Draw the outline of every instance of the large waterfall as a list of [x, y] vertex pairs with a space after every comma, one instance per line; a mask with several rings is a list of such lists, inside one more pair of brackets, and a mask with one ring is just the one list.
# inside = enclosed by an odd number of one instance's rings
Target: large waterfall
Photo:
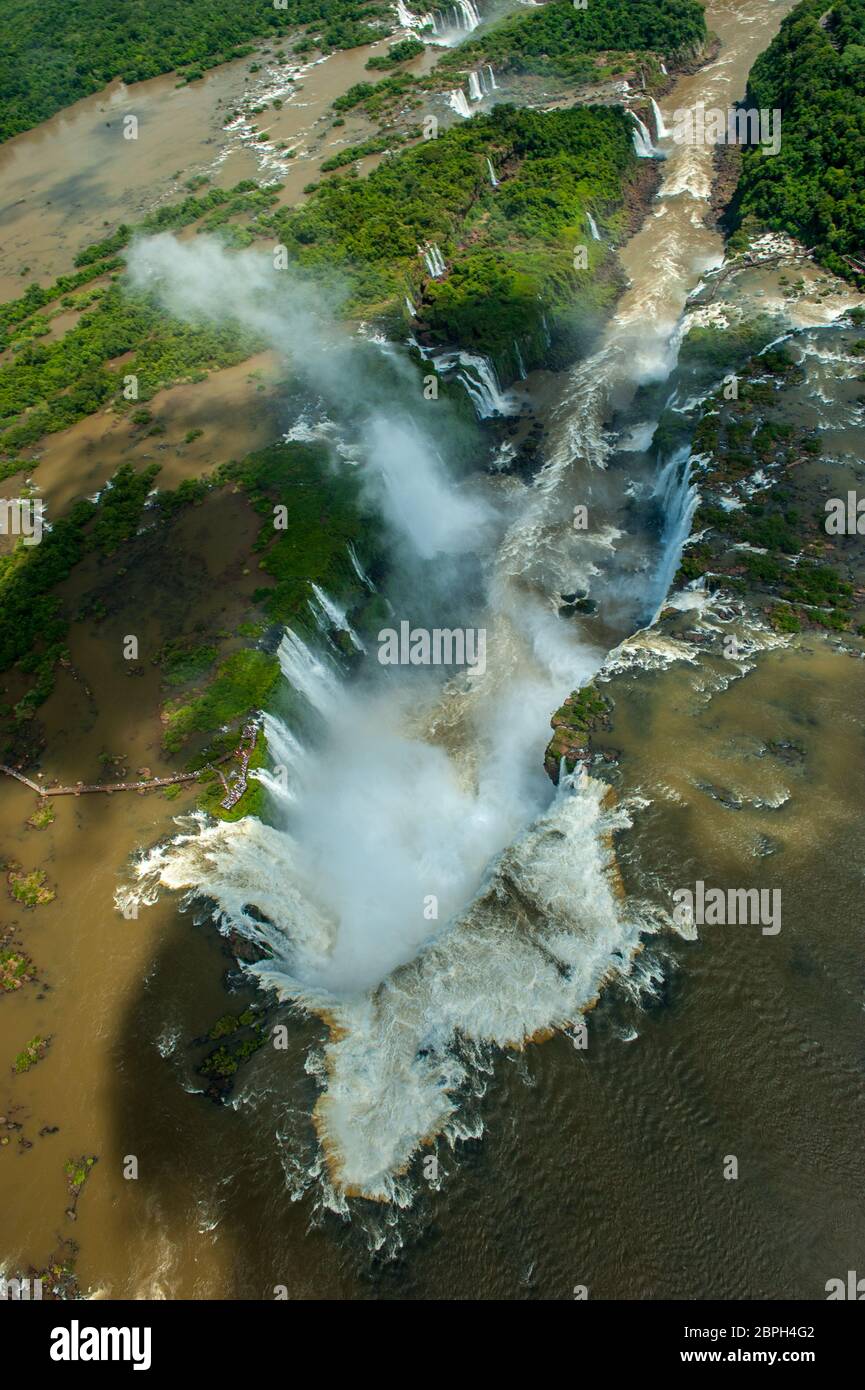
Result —
[[[389, 538], [392, 574], [378, 599], [391, 606], [393, 624], [440, 619], [486, 632], [486, 666], [453, 670], [379, 665], [374, 632], [355, 635], [370, 648], [365, 657], [355, 647], [344, 596], [309, 590], [308, 628], [286, 631], [278, 648], [285, 693], [264, 716], [270, 763], [260, 777], [273, 794], [267, 818], [215, 824], [186, 818], [174, 839], [142, 856], [135, 868], [138, 895], [148, 900], [165, 887], [213, 905], [218, 924], [257, 941], [267, 955], [247, 969], [281, 999], [321, 1016], [329, 1030], [322, 1060], [308, 1063], [321, 1088], [314, 1116], [335, 1205], [352, 1193], [410, 1201], [412, 1159], [424, 1142], [482, 1132], [468, 1097], [483, 1094], [493, 1049], [575, 1026], [608, 977], [630, 972], [641, 935], [659, 924], [647, 907], [616, 895], [610, 834], [627, 824], [634, 808], [609, 806], [606, 787], [586, 774], [563, 778], [555, 794], [541, 770], [551, 710], [602, 667], [612, 642], [631, 633], [675, 570], [693, 513], [695, 494], [685, 452], [666, 461], [652, 482], [652, 457], [630, 454], [628, 467], [607, 468], [620, 435], [610, 424], [646, 383], [662, 381], [675, 362], [686, 295], [718, 254], [719, 239], [705, 224], [693, 192], [679, 189], [686, 167], [711, 165], [712, 151], [672, 150], [665, 166], [661, 196], [621, 255], [630, 282], [596, 349], [558, 381], [542, 466], [526, 481], [494, 464], [512, 445], [493, 448], [468, 479], [458, 476], [447, 449], [428, 437], [413, 375], [410, 421], [398, 396], [370, 407], [368, 391], [352, 392], [353, 414], [331, 430], [335, 467], [358, 468], [372, 488]], [[459, 378], [482, 417], [512, 409], [487, 359], [456, 352], [435, 365]], [[286, 330], [283, 310], [251, 322], [305, 371], [312, 334]], [[186, 257], [203, 253], [174, 241], [161, 269], [175, 284], [174, 312], [193, 309]], [[314, 389], [342, 403], [356, 372], [327, 349]], [[588, 592], [603, 605], [604, 631], [560, 612], [563, 595]], [[209, 268], [208, 282], [237, 287], [246, 253]], [[627, 528], [664, 511], [663, 534], [627, 535]], [[707, 71], [702, 91], [707, 101], [725, 96], [720, 75]], [[593, 525], [574, 529], [575, 504], [588, 502]], [[360, 563], [351, 567], [359, 595], [371, 592]], [[635, 137], [653, 150], [647, 128], [635, 116]], [[630, 420], [642, 438], [651, 429], [641, 414]], [[648, 506], [629, 507], [631, 484]]]

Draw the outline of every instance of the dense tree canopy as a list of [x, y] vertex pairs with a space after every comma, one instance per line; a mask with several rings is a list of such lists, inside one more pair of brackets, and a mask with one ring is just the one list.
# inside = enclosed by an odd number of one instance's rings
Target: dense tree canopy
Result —
[[[261, 215], [258, 225], [269, 226], [306, 271], [328, 284], [341, 280], [350, 313], [376, 313], [420, 290], [425, 269], [418, 248], [433, 242], [443, 251], [450, 269], [446, 280], [426, 283], [423, 317], [443, 339], [490, 353], [504, 373], [514, 375], [504, 359], [518, 339], [526, 362], [545, 348], [541, 324], [571, 313], [578, 300], [587, 307], [611, 284], [574, 273], [574, 247], [587, 242], [593, 264], [606, 254], [588, 233], [586, 211], [600, 215], [619, 206], [623, 180], [635, 166], [630, 126], [621, 110], [595, 106], [543, 113], [503, 106], [450, 128], [438, 138], [389, 157], [367, 177], [339, 176], [321, 185], [303, 207]], [[487, 159], [507, 171], [498, 189], [491, 189]]]
[[[477, 40], [471, 47], [481, 49], [488, 61], [517, 70], [570, 75], [580, 56], [611, 50], [620, 51], [649, 50], [668, 55], [695, 48], [707, 38], [703, 7], [695, 0], [592, 0], [584, 9], [576, 9], [570, 0], [550, 0], [547, 4], [528, 15], [520, 14], [512, 17]], [[466, 46], [461, 46], [454, 56], [467, 53]]]
[[391, 28], [387, 7], [364, 0], [288, 0], [285, 8], [242, 0], [4, 0], [0, 21], [0, 141], [44, 121], [61, 108], [95, 92], [117, 77], [136, 82], [187, 66], [196, 72], [248, 51], [247, 40], [270, 35], [277, 37], [300, 24], [315, 24], [325, 47], [342, 48], [370, 41]]
[[734, 208], [736, 223], [752, 218], [759, 225], [790, 232], [806, 242], [834, 272], [851, 277], [856, 274], [847, 257], [865, 261], [865, 0], [843, 0], [828, 8], [824, 0], [803, 0], [783, 23], [776, 39], [754, 65], [749, 81], [748, 106], [781, 110], [781, 152], [769, 158], [758, 150], [747, 150]]

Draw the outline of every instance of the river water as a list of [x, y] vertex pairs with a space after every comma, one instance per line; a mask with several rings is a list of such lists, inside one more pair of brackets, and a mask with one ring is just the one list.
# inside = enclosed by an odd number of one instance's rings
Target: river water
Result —
[[[326, 734], [298, 755], [276, 710], [267, 724], [275, 763], [289, 764], [286, 805], [275, 803], [271, 826], [193, 827], [138, 861], [135, 875], [153, 903], [124, 935], [102, 923], [123, 850], [152, 841], [159, 817], [145, 802], [120, 814], [75, 807], [76, 835], [52, 828], [56, 873], [84, 842], [101, 866], [64, 897], [68, 942], [55, 965], [67, 995], [76, 971], [92, 982], [97, 951], [123, 952], [121, 993], [102, 960], [95, 1003], [66, 1008], [66, 1034], [88, 1039], [72, 1061], [52, 1054], [34, 1073], [34, 1108], [57, 1109], [64, 1076], [92, 1081], [102, 1167], [82, 1209], [82, 1279], [117, 1293], [267, 1297], [280, 1284], [293, 1296], [568, 1297], [576, 1283], [600, 1297], [805, 1296], [827, 1261], [847, 1259], [845, 1242], [815, 1229], [815, 1211], [831, 1211], [833, 1230], [850, 1231], [850, 1137], [842, 1133], [830, 1160], [802, 1157], [835, 1102], [862, 1098], [845, 1058], [853, 1003], [840, 1005], [836, 1046], [816, 1037], [818, 1009], [849, 966], [849, 945], [836, 942], [819, 954], [794, 932], [785, 955], [743, 957], [732, 943], [680, 946], [668, 931], [637, 955], [638, 942], [663, 924], [650, 890], [657, 864], [686, 856], [668, 807], [644, 814], [645, 709], [635, 711], [633, 788], [614, 805], [590, 779], [552, 796], [541, 768], [549, 714], [655, 606], [659, 556], [651, 533], [627, 524], [632, 496], [650, 496], [656, 463], [634, 447], [631, 469], [606, 467], [629, 442], [612, 428], [614, 410], [627, 414], [639, 388], [672, 368], [685, 296], [721, 254], [721, 239], [705, 226], [711, 152], [670, 149], [655, 207], [622, 254], [631, 283], [596, 354], [559, 383], [546, 466], [529, 486], [506, 477], [455, 487], [433, 469], [422, 505], [452, 541], [431, 543], [411, 511], [401, 511], [414, 574], [453, 570], [443, 596], [488, 633], [487, 672], [446, 687], [383, 678], [347, 688], [331, 654], [283, 643], [285, 677], [318, 710]], [[230, 1111], [205, 1103], [182, 1044], [220, 1013], [219, 947], [174, 907], [164, 888], [203, 892], [235, 927], [257, 937], [264, 913], [273, 957], [258, 973], [283, 998], [288, 1049], [262, 1051], [247, 1068]], [[791, 4], [740, 0], [708, 10], [723, 47], [713, 66], [680, 81], [663, 106], [725, 105], [743, 92], [747, 71]], [[816, 730], [834, 729], [830, 705], [855, 677], [851, 662], [818, 654], [793, 689]], [[564, 624], [557, 615], [562, 594], [589, 589], [601, 615]], [[666, 744], [691, 742], [664, 687], [656, 694]], [[752, 1179], [734, 1188], [719, 1178], [722, 1155], [733, 1151], [750, 1158]], [[587, 1051], [574, 1047], [573, 1025], [607, 980]], [[13, 1225], [13, 1251], [41, 1228], [30, 1200]], [[717, 827], [693, 813], [704, 865]], [[82, 1148], [94, 1148], [94, 1126], [64, 1118]], [[438, 1162], [425, 1172], [409, 1163], [421, 1140]], [[123, 1183], [121, 1157], [138, 1155], [142, 1179]], [[848, 720], [839, 757], [849, 756], [862, 730]], [[588, 535], [571, 524], [578, 502], [594, 517]], [[805, 928], [818, 888], [796, 907]], [[651, 421], [628, 419], [628, 433], [642, 439]], [[752, 1005], [745, 1022], [734, 1005], [744, 988]], [[439, 900], [437, 922], [422, 913], [430, 895]], [[813, 1067], [823, 1066], [820, 1098], [814, 1095]], [[826, 768], [823, 801], [835, 794]]]

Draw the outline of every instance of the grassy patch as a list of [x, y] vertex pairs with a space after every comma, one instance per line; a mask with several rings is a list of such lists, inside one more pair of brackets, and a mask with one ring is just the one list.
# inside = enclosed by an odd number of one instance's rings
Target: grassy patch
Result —
[[40, 1035], [36, 1035], [27, 1042], [24, 1048], [17, 1056], [14, 1063], [14, 1071], [19, 1074], [25, 1073], [44, 1058], [51, 1040]]

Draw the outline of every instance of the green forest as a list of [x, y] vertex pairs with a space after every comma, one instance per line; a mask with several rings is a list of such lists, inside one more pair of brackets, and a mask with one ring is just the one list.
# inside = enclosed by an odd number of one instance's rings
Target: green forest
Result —
[[478, 39], [462, 45], [442, 61], [443, 67], [482, 59], [504, 69], [582, 78], [592, 65], [584, 56], [609, 51], [627, 52], [647, 50], [670, 56], [697, 48], [707, 35], [703, 6], [695, 0], [632, 0], [625, 6], [618, 0], [591, 0], [585, 9], [575, 9], [570, 0], [552, 0], [532, 13], [512, 16]]
[[[341, 282], [345, 310], [351, 315], [400, 313], [406, 291], [424, 301], [421, 313], [435, 337], [491, 353], [506, 380], [516, 375], [515, 340], [526, 363], [548, 352], [543, 320], [552, 332], [554, 353], [573, 357], [583, 329], [573, 313], [597, 309], [615, 295], [617, 283], [603, 248], [587, 235], [587, 210], [614, 228], [624, 180], [636, 167], [629, 126], [621, 111], [600, 107], [541, 113], [503, 106], [388, 158], [364, 179], [351, 172], [324, 181], [300, 209], [276, 209], [277, 190], [259, 190], [248, 182], [161, 206], [134, 229], [126, 225], [78, 255], [79, 272], [46, 288], [35, 286], [0, 310], [0, 344], [13, 346], [13, 354], [0, 365], [0, 451], [7, 458], [114, 401], [122, 409], [123, 376], [135, 374], [142, 403], [171, 382], [201, 379], [209, 370], [243, 361], [261, 345], [235, 327], [185, 324], [170, 318], [144, 294], [132, 292], [116, 275], [122, 251], [135, 231], [160, 231], [198, 223], [197, 231], [231, 233], [233, 242], [280, 241], [303, 272], [326, 283]], [[86, 308], [76, 325], [55, 341], [45, 341], [50, 320], [39, 311], [57, 300], [65, 307], [77, 304], [68, 291], [108, 272], [116, 278], [92, 289], [80, 288]], [[447, 281], [427, 283], [418, 247], [437, 242], [451, 266]], [[584, 243], [591, 261], [586, 270], [574, 270], [574, 247]], [[490, 188], [487, 157], [503, 172], [500, 188]], [[120, 368], [109, 365], [126, 353], [133, 354]]]
[[351, 47], [372, 41], [391, 31], [393, 16], [387, 5], [361, 0], [287, 0], [284, 8], [241, 0], [4, 0], [0, 22], [0, 141], [33, 127], [64, 107], [99, 90], [116, 77], [132, 83], [185, 67], [191, 78], [224, 61], [249, 54], [248, 40], [271, 36], [276, 39], [300, 25], [313, 25], [324, 49]]
[[[417, 248], [430, 241], [439, 245], [449, 264], [448, 281], [427, 283], [422, 316], [440, 339], [489, 351], [506, 377], [514, 376], [514, 365], [503, 359], [518, 337], [531, 349], [544, 316], [567, 318], [578, 302], [593, 307], [614, 290], [612, 282], [592, 273], [605, 257], [597, 242], [589, 243], [590, 270], [580, 273], [573, 267], [574, 247], [587, 242], [586, 211], [602, 216], [620, 205], [623, 179], [636, 167], [629, 125], [621, 111], [599, 107], [541, 113], [502, 106], [386, 160], [367, 177], [339, 176], [321, 185], [305, 206], [260, 217], [301, 267], [328, 282], [338, 269], [349, 313], [381, 313], [401, 302], [406, 290], [418, 293], [424, 268]], [[490, 189], [487, 157], [507, 173], [499, 190]]]
[[760, 225], [796, 235], [835, 273], [854, 279], [858, 273], [847, 256], [865, 264], [865, 0], [842, 0], [830, 8], [821, 0], [803, 0], [784, 22], [776, 39], [756, 62], [750, 75], [747, 106], [782, 111], [780, 153], [767, 158], [756, 149], [745, 151], [742, 173], [733, 208], [733, 224], [748, 230]]

